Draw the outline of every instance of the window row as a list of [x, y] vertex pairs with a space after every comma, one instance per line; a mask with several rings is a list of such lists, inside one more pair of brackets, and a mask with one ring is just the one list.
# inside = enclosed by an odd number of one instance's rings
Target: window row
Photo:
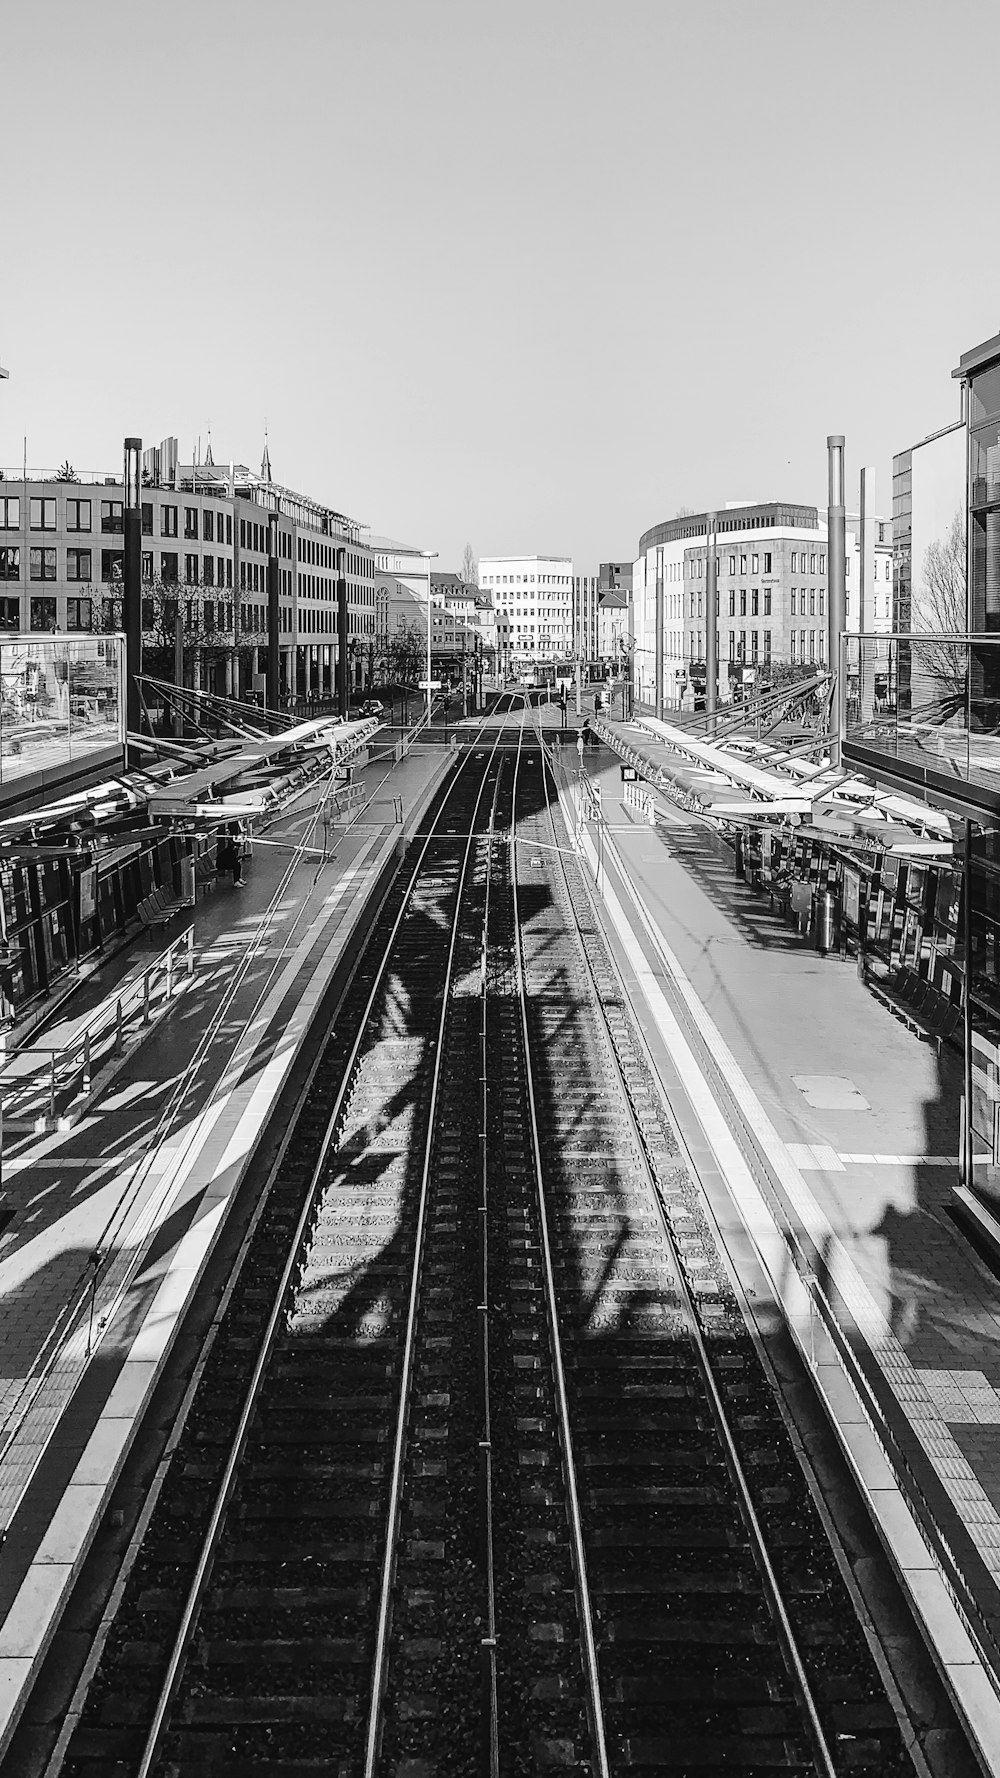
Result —
[[[58, 629], [56, 597], [40, 596], [29, 599], [28, 628], [34, 632], [50, 632]], [[92, 622], [92, 600], [88, 597], [70, 597], [66, 602], [66, 628], [70, 631], [90, 631]], [[17, 632], [22, 630], [21, 599], [15, 596], [0, 596], [0, 630]]]
[[[28, 501], [28, 524], [31, 531], [54, 532], [58, 529], [57, 518], [57, 502], [55, 497], [32, 497]], [[88, 533], [93, 530], [93, 501], [89, 498], [73, 498], [66, 499], [66, 531]], [[123, 504], [121, 500], [108, 499], [99, 501], [101, 533], [121, 534], [123, 530]], [[22, 500], [19, 496], [0, 496], [0, 530], [21, 530]]]

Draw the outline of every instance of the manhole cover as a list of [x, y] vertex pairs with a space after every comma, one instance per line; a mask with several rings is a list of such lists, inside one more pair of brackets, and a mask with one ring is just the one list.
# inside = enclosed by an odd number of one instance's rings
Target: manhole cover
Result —
[[793, 1076], [792, 1081], [809, 1105], [819, 1109], [865, 1111], [871, 1109], [870, 1104], [847, 1077], [821, 1075], [817, 1076]]

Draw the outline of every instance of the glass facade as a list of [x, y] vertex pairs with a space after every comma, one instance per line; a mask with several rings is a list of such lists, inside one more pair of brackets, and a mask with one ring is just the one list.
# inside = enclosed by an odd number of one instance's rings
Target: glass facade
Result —
[[[972, 628], [978, 632], [1000, 631], [1000, 359], [970, 373], [968, 393], [969, 441], [968, 473], [970, 606]], [[1000, 663], [977, 649], [972, 668], [972, 689], [974, 701], [982, 707], [983, 727], [994, 733], [1000, 716]]]
[[119, 636], [72, 638], [57, 634], [0, 636], [0, 787], [13, 785], [37, 771], [58, 771], [72, 764], [85, 764], [89, 755], [99, 756], [124, 745], [124, 702], [121, 692], [124, 663], [124, 639]]

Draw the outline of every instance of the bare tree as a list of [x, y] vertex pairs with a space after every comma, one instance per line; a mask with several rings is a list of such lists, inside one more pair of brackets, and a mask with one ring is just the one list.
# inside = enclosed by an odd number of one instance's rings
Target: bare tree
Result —
[[467, 542], [464, 548], [461, 569], [461, 580], [467, 585], [478, 585], [478, 560], [470, 542]]
[[390, 637], [387, 652], [387, 658], [394, 680], [404, 685], [414, 685], [426, 660], [426, 632], [415, 623], [406, 622]]
[[[966, 539], [962, 511], [956, 511], [947, 535], [934, 541], [925, 551], [921, 585], [913, 600], [914, 630], [932, 637], [966, 632], [968, 627]], [[942, 705], [941, 715], [947, 717], [964, 703], [968, 662], [966, 645], [957, 642], [924, 640], [912, 645], [911, 687], [923, 679], [933, 701]]]
[[675, 518], [680, 519], [685, 517], [694, 515], [695, 509], [683, 503], [676, 511]]

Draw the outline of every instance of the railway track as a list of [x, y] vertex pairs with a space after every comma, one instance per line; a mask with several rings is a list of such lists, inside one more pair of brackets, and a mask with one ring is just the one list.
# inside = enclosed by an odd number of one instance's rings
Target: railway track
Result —
[[550, 796], [539, 747], [524, 748], [524, 715], [464, 753], [411, 871], [390, 891], [357, 967], [350, 1001], [331, 1034], [219, 1319], [169, 1468], [127, 1577], [78, 1722], [47, 1778], [195, 1778], [214, 1773], [391, 1778], [636, 1772], [899, 1773], [911, 1771], [832, 1557], [643, 1058]]

